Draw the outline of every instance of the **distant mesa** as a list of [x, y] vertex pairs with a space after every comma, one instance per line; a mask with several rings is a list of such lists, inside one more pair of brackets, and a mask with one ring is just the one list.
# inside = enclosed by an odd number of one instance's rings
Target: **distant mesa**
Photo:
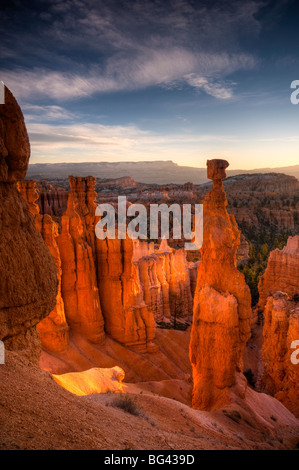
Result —
[[[48, 179], [65, 179], [66, 175], [83, 176], [93, 175], [94, 177], [109, 180], [130, 176], [135, 182], [144, 183], [167, 184], [184, 184], [188, 182], [195, 184], [202, 184], [208, 181], [205, 168], [199, 168], [188, 166], [181, 166], [171, 161], [143, 161], [139, 162], [93, 162], [71, 163], [58, 163], [48, 164], [44, 163], [30, 164], [27, 174], [27, 178], [33, 178], [37, 180]], [[299, 179], [299, 165], [280, 168], [270, 168], [247, 170], [227, 170], [228, 177], [244, 174], [269, 173], [280, 173], [293, 176]]]
[[132, 177], [128, 176], [123, 176], [123, 177], [112, 179], [108, 181], [100, 182], [98, 185], [99, 189], [107, 187], [111, 187], [126, 188], [137, 186], [136, 182]]

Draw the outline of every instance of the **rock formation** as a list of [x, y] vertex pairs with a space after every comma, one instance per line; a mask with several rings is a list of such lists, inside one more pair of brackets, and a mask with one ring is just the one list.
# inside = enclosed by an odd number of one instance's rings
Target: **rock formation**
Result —
[[30, 146], [27, 132], [22, 112], [18, 104], [10, 91], [5, 86], [5, 104], [0, 104], [0, 179], [1, 183], [11, 183], [16, 182], [25, 178], [30, 156]]
[[[60, 233], [58, 231], [58, 224], [48, 215], [39, 215], [36, 200], [38, 196], [33, 180], [19, 183], [19, 190], [28, 202], [30, 210], [35, 216], [35, 223], [48, 245], [56, 264], [59, 281], [56, 308], [38, 326], [44, 349], [50, 352], [59, 352], [66, 348], [68, 341], [68, 329], [83, 335], [90, 341], [100, 344], [104, 339], [104, 321], [106, 331], [114, 340], [140, 351], [154, 351], [152, 341], [155, 336], [155, 321], [179, 321], [190, 322], [192, 318], [192, 298], [190, 274], [191, 270], [186, 260], [185, 249], [175, 250], [169, 247], [166, 240], [162, 240], [159, 249], [155, 250], [154, 245], [129, 239], [123, 240], [98, 240], [95, 236], [95, 226], [97, 222], [95, 215], [95, 177], [69, 177], [71, 191], [68, 198], [68, 208], [59, 221]], [[193, 285], [196, 280], [196, 274], [193, 268]]]
[[58, 224], [48, 215], [43, 215], [39, 214], [39, 207], [36, 202], [38, 199], [39, 195], [36, 189], [36, 182], [33, 180], [18, 182], [18, 189], [28, 203], [30, 211], [34, 217], [35, 224], [38, 230], [41, 234], [55, 262], [57, 271], [58, 289], [56, 299], [56, 304], [53, 310], [47, 317], [37, 324], [37, 329], [39, 333], [43, 349], [53, 352], [58, 352], [64, 350], [68, 343], [68, 332], [69, 328], [66, 321], [64, 309], [64, 303], [61, 294], [61, 278], [62, 274], [60, 254], [56, 241], [58, 234]]
[[123, 393], [125, 385], [121, 382], [124, 380], [125, 374], [123, 370], [120, 367], [116, 366], [112, 368], [93, 368], [79, 372], [68, 373], [57, 375], [53, 374], [54, 381], [75, 395], [82, 396], [98, 393]]
[[192, 306], [193, 304], [189, 268], [186, 259], [186, 254], [184, 249], [176, 250], [170, 248], [167, 244], [167, 240], [162, 240], [161, 244], [158, 250], [150, 254], [144, 254], [136, 262], [138, 266], [141, 285], [143, 290], [144, 300], [147, 305], [153, 313], [156, 321], [160, 322], [170, 318], [180, 321], [192, 321]]
[[291, 346], [293, 341], [299, 340], [299, 235], [289, 238], [286, 245], [282, 250], [276, 249], [270, 253], [266, 270], [259, 283], [259, 309], [263, 311], [264, 317], [262, 353], [264, 371], [261, 380], [261, 388], [278, 399], [295, 414], [299, 416], [298, 395], [299, 371], [298, 365], [292, 363], [291, 358], [292, 351]]
[[39, 198], [38, 203], [40, 210], [41, 214], [48, 214], [52, 216], [61, 217], [67, 208], [68, 192], [61, 188], [54, 188], [48, 184], [46, 188], [42, 188], [39, 194]]
[[71, 190], [68, 200], [68, 207], [61, 219], [61, 232], [56, 239], [60, 254], [62, 271], [61, 288], [64, 303], [66, 319], [71, 329], [79, 332], [93, 343], [101, 343], [104, 339], [104, 322], [101, 310], [96, 270], [95, 251], [95, 206], [94, 202], [95, 196], [94, 187], [96, 179], [91, 177], [81, 178], [69, 177]]
[[237, 265], [238, 267], [247, 263], [249, 259], [249, 244], [243, 234], [241, 232], [240, 239], [240, 243], [237, 252]]
[[291, 362], [291, 356], [294, 351], [292, 348], [292, 343], [299, 340], [299, 302], [289, 300], [287, 294], [281, 292], [277, 292], [272, 296], [268, 297], [264, 312], [264, 316], [262, 356], [264, 367], [263, 375], [261, 381], [261, 387], [263, 391], [272, 395], [279, 400], [299, 418], [298, 386], [299, 382], [299, 364]]
[[259, 282], [259, 308], [263, 309], [266, 303], [268, 297], [279, 291], [285, 292], [291, 297], [299, 293], [299, 234], [293, 237], [289, 237], [287, 244], [282, 250], [276, 249], [271, 252], [268, 261], [267, 267]]
[[56, 240], [58, 236], [58, 225], [49, 215], [39, 216], [36, 217], [35, 222], [38, 229], [42, 235], [45, 242], [48, 247], [55, 262], [57, 270], [58, 286], [58, 290], [56, 298], [56, 305], [49, 315], [37, 325], [37, 329], [40, 335], [42, 346], [45, 350], [52, 352], [62, 351], [67, 347], [69, 339], [68, 336], [69, 327], [66, 320], [63, 297], [62, 299], [61, 287], [62, 271], [60, 254]]
[[7, 349], [24, 349], [32, 360], [39, 356], [39, 340], [36, 331], [36, 324], [46, 316], [54, 308], [57, 290], [57, 280], [55, 263], [41, 236], [36, 229], [32, 215], [28, 209], [28, 205], [17, 189], [16, 182], [25, 178], [30, 154], [30, 149], [28, 137], [22, 113], [15, 99], [9, 90], [5, 86], [5, 104], [0, 104], [0, 229], [1, 233], [0, 248], [0, 277], [1, 281], [0, 306], [0, 339], [4, 341]]
[[[236, 383], [237, 372], [243, 372], [243, 354], [246, 343], [250, 336], [251, 302], [250, 290], [246, 284], [243, 275], [236, 268], [236, 252], [239, 244], [240, 234], [234, 218], [227, 213], [226, 207], [227, 203], [225, 193], [222, 186], [222, 180], [225, 176], [225, 169], [229, 164], [223, 160], [212, 160], [207, 162], [208, 170], [208, 177], [213, 180], [213, 190], [206, 195], [204, 202], [203, 223], [203, 244], [201, 250], [201, 260], [198, 270], [193, 312], [193, 321], [190, 345], [190, 357], [193, 373], [193, 389], [192, 404], [194, 408], [209, 410], [222, 405], [229, 401], [231, 389]], [[242, 394], [242, 389], [237, 391]]]
[[97, 184], [97, 189], [99, 190], [106, 187], [114, 186], [118, 188], [124, 188], [137, 186], [138, 183], [131, 177], [129, 176], [124, 176], [119, 178], [118, 178], [107, 181], [101, 182]]
[[27, 202], [29, 206], [30, 213], [34, 216], [38, 214], [39, 214], [39, 207], [37, 203], [36, 204], [37, 199], [38, 201], [39, 195], [36, 189], [36, 181], [32, 180], [20, 181], [17, 184], [17, 188]]
[[[190, 286], [192, 298], [194, 299], [196, 288], [197, 280], [197, 276], [198, 268], [200, 261], [195, 261], [197, 262], [188, 262], [189, 275], [190, 279]], [[192, 305], [192, 312], [193, 310], [193, 303]]]
[[132, 263], [133, 255], [133, 241], [128, 238], [124, 240], [107, 238], [103, 240], [97, 239], [96, 244], [98, 268], [98, 283], [100, 294], [102, 310], [105, 321], [105, 330], [114, 339], [121, 343], [139, 350], [143, 351], [152, 349], [152, 341], [155, 336], [155, 323], [153, 314], [149, 310], [143, 298], [143, 293], [140, 284], [139, 274], [136, 265]]

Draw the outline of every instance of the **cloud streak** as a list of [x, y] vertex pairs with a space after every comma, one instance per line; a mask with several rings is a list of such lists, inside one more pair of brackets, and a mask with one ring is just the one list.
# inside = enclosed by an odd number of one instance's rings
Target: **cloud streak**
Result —
[[[243, 52], [240, 44], [241, 38], [259, 34], [260, 25], [254, 16], [261, 5], [261, 1], [231, 2], [227, 7], [220, 2], [195, 3], [184, 0], [164, 0], [153, 2], [142, 0], [118, 2], [114, 0], [107, 1], [57, 0], [43, 3], [43, 9], [33, 16], [30, 8], [26, 13], [31, 19], [31, 27], [36, 29], [36, 36], [24, 30], [12, 29], [9, 35], [4, 33], [4, 46], [7, 56], [15, 54], [20, 66], [2, 70], [1, 77], [20, 99], [31, 99], [50, 98], [57, 101], [91, 96], [96, 93], [101, 93], [138, 90], [154, 86], [171, 87], [180, 85], [193, 87], [218, 99], [230, 99], [233, 95], [233, 86], [225, 78], [238, 70], [252, 69], [258, 62], [257, 57]], [[29, 68], [25, 58], [35, 56], [35, 68]], [[15, 45], [16, 38], [21, 47], [16, 50]], [[44, 49], [41, 44], [48, 44]], [[15, 11], [16, 19], [20, 20]], [[53, 62], [58, 66], [53, 68]]]
[[213, 151], [217, 155], [216, 145], [233, 145], [239, 141], [236, 136], [178, 134], [172, 135], [168, 134], [160, 135], [154, 132], [144, 131], [133, 125], [129, 126], [112, 126], [96, 124], [80, 124], [58, 125], [28, 122], [28, 129], [31, 145], [31, 163], [65, 161], [73, 162], [80, 161], [131, 161], [163, 159], [171, 159], [179, 161], [183, 149], [186, 156], [191, 159], [198, 160], [199, 147], [206, 148], [213, 144]]
[[252, 56], [220, 54], [209, 55], [203, 54], [193, 54], [182, 49], [175, 49], [171, 50], [149, 51], [145, 55], [129, 60], [112, 58], [103, 72], [98, 66], [91, 66], [91, 70], [80, 75], [73, 72], [60, 72], [37, 68], [30, 70], [19, 69], [11, 71], [2, 71], [1, 78], [19, 99], [39, 99], [45, 97], [53, 99], [66, 101], [71, 99], [91, 96], [96, 93], [116, 92], [125, 90], [129, 91], [142, 89], [153, 86], [164, 86], [173, 87], [179, 85], [187, 85], [199, 89], [216, 98], [225, 99], [231, 98], [233, 94], [233, 88], [231, 84], [220, 78], [238, 70], [245, 70], [254, 67], [257, 62]]

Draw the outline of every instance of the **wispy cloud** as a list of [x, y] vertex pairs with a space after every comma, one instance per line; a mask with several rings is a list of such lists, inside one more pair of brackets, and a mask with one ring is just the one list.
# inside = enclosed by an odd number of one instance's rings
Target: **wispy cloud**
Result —
[[[56, 125], [48, 123], [28, 122], [28, 128], [31, 145], [31, 163], [48, 162], [107, 161], [172, 160], [181, 164], [197, 166], [204, 166], [207, 158], [225, 158], [229, 160], [234, 168], [238, 168], [241, 153], [246, 162], [246, 168], [250, 166], [254, 154], [256, 167], [266, 166], [268, 161], [265, 157], [265, 144], [267, 149], [271, 148], [271, 165], [281, 166], [281, 150], [288, 148], [289, 162], [297, 163], [297, 147], [287, 147], [298, 143], [298, 137], [293, 135], [287, 135], [278, 138], [252, 136], [249, 143], [247, 136], [220, 134], [186, 133], [182, 132], [173, 134], [159, 134], [152, 131], [145, 131], [134, 125], [118, 126], [112, 126], [96, 124], [82, 124]], [[182, 151], [184, 158], [182, 162]]]
[[22, 107], [23, 113], [25, 114], [27, 122], [31, 121], [36, 122], [37, 119], [41, 119], [44, 121], [71, 120], [75, 119], [77, 114], [72, 113], [64, 108], [60, 106], [54, 105], [44, 105], [44, 106], [29, 104], [23, 104]]
[[[36, 28], [38, 40], [25, 30], [11, 30], [10, 34], [5, 36], [4, 45], [7, 54], [14, 54], [20, 65], [16, 68], [2, 70], [1, 77], [20, 99], [31, 99], [50, 98], [54, 100], [63, 100], [91, 96], [95, 93], [115, 92], [125, 90], [137, 90], [152, 86], [171, 87], [181, 85], [194, 87], [218, 99], [230, 99], [233, 94], [233, 86], [225, 78], [237, 70], [247, 70], [256, 66], [257, 58], [241, 50], [240, 43], [241, 38], [258, 34], [260, 25], [255, 16], [261, 4], [259, 0], [244, 2], [232, 1], [228, 7], [220, 2], [195, 3], [184, 0], [159, 0], [155, 2], [140, 0], [119, 2], [115, 0], [105, 1], [77, 0], [45, 2], [39, 14], [33, 15], [30, 10], [26, 12], [31, 20], [31, 26]], [[26, 57], [34, 58], [35, 68], [30, 68], [26, 62]], [[15, 48], [14, 37], [18, 39], [19, 48]]]
[[59, 156], [60, 152], [74, 152], [74, 154], [80, 153], [81, 157], [87, 154], [99, 155], [99, 153], [104, 152], [112, 155], [120, 160], [123, 155], [127, 155], [131, 158], [149, 152], [156, 153], [157, 149], [167, 151], [171, 149], [176, 152], [179, 148], [184, 147], [196, 148], [200, 144], [205, 144], [210, 142], [229, 143], [234, 143], [240, 140], [235, 136], [225, 135], [195, 135], [182, 133], [173, 135], [168, 134], [160, 135], [154, 132], [144, 131], [133, 125], [123, 126], [111, 126], [99, 124], [81, 124], [57, 125], [41, 123], [34, 123], [28, 122], [28, 128], [33, 154], [41, 154], [45, 153], [54, 156]]
[[149, 51], [145, 54], [129, 60], [112, 58], [108, 62], [105, 70], [101, 70], [98, 66], [93, 66], [90, 71], [80, 74], [72, 72], [55, 72], [44, 69], [36, 68], [30, 71], [21, 69], [1, 72], [1, 78], [19, 99], [39, 99], [45, 97], [55, 100], [67, 100], [90, 96], [96, 93], [115, 92], [123, 90], [137, 90], [152, 86], [165, 86], [172, 87], [178, 84], [187, 84], [194, 88], [201, 89], [208, 94], [220, 99], [232, 98], [233, 92], [232, 84], [219, 78], [237, 70], [253, 68], [257, 62], [251, 55], [208, 54], [192, 53], [186, 50], [176, 48], [171, 50]]

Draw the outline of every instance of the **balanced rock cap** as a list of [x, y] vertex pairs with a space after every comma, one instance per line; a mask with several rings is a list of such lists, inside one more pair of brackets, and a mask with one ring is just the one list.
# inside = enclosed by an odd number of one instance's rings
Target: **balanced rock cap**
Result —
[[221, 180], [225, 178], [226, 178], [226, 174], [225, 170], [229, 165], [229, 164], [226, 160], [218, 159], [213, 159], [211, 160], [207, 160], [207, 177], [212, 180]]

